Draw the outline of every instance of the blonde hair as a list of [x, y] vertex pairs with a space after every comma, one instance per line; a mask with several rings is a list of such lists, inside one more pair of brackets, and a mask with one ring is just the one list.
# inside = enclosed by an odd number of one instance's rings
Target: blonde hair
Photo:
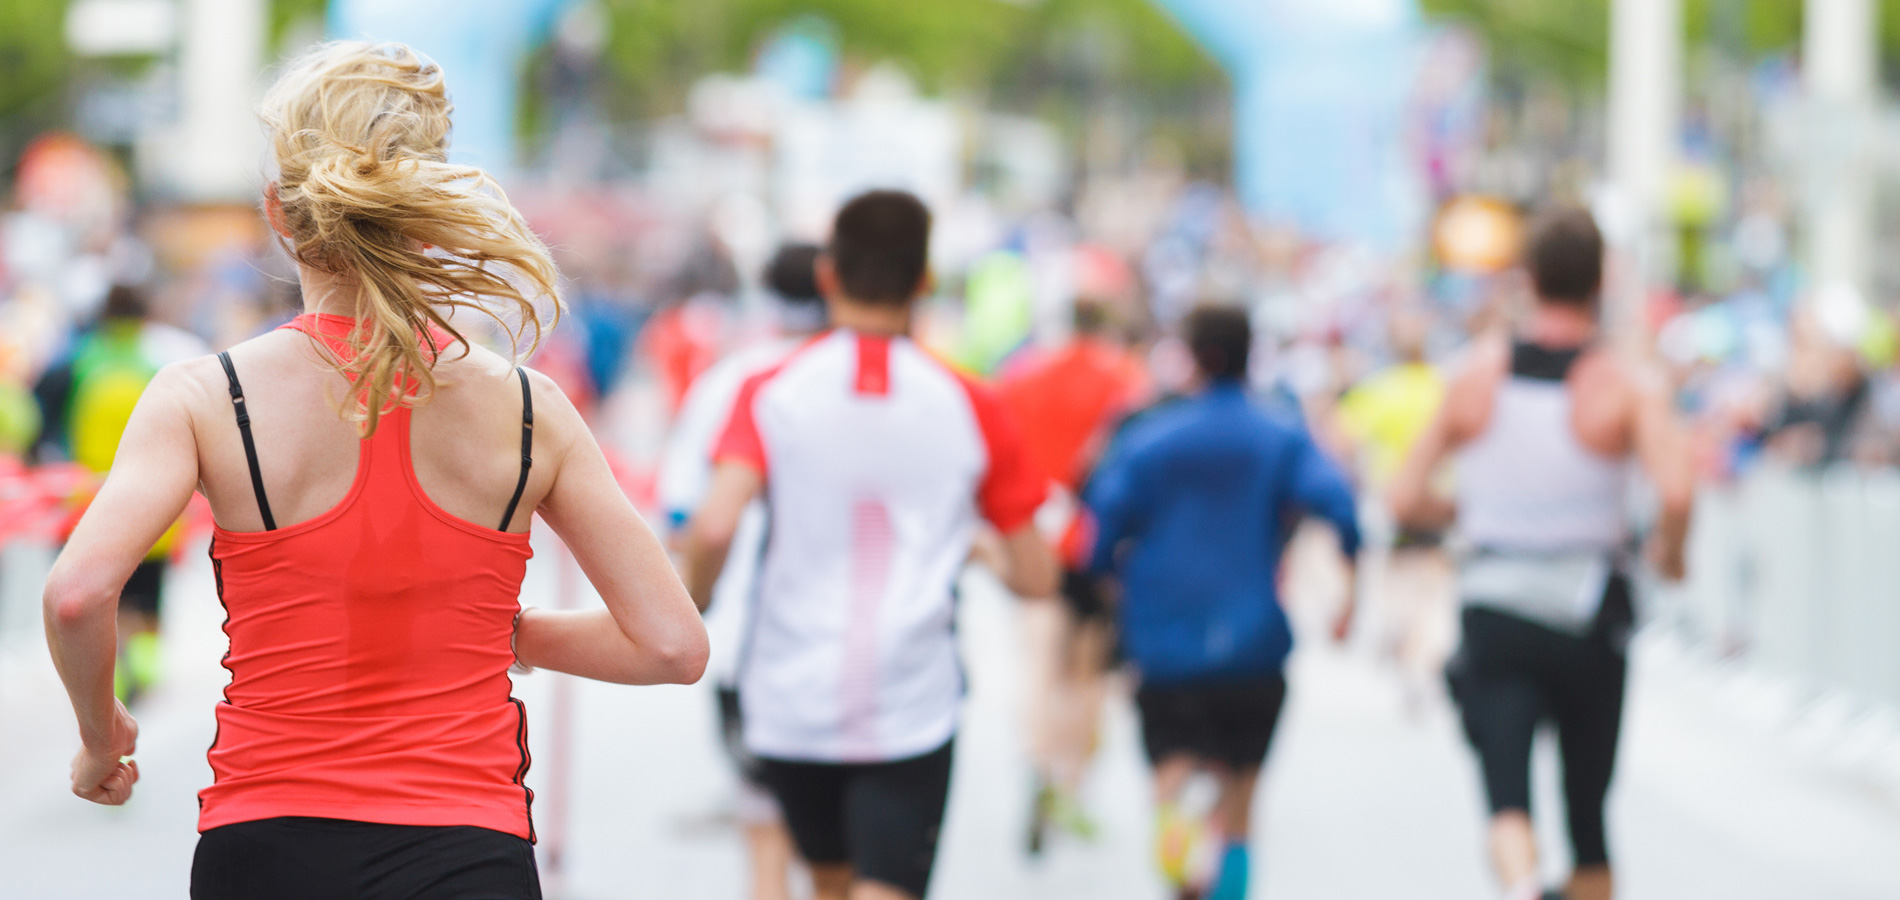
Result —
[[[486, 172], [447, 161], [451, 106], [439, 65], [400, 43], [333, 42], [320, 45], [290, 64], [265, 96], [261, 116], [268, 130], [278, 170], [275, 187], [289, 234], [284, 245], [299, 263], [358, 282], [357, 325], [348, 337], [351, 358], [330, 360], [353, 384], [352, 402], [344, 409], [365, 436], [373, 433], [382, 414], [426, 400], [436, 387], [433, 366], [442, 351], [430, 328], [441, 328], [468, 352], [469, 340], [448, 321], [455, 307], [471, 308], [493, 319], [510, 338], [516, 359], [531, 353], [559, 317], [556, 269], [548, 250]], [[550, 319], [543, 323], [536, 299], [552, 299]]]

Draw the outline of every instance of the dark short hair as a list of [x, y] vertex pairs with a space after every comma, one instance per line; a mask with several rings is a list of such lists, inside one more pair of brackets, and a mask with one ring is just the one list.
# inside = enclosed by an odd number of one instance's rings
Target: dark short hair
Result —
[[122, 319], [146, 319], [150, 314], [150, 302], [148, 294], [143, 288], [131, 284], [118, 283], [112, 285], [107, 291], [100, 314], [103, 318]]
[[1531, 228], [1524, 259], [1539, 298], [1548, 302], [1575, 305], [1594, 305], [1603, 279], [1604, 241], [1594, 219], [1588, 211], [1577, 207], [1558, 207], [1538, 215]]
[[1109, 331], [1112, 320], [1112, 314], [1105, 302], [1085, 297], [1077, 299], [1074, 303], [1072, 314], [1072, 329], [1076, 335], [1093, 337], [1102, 335]]
[[853, 198], [837, 213], [827, 251], [843, 292], [852, 299], [862, 302], [901, 304], [913, 300], [927, 268], [931, 218], [925, 203], [906, 191], [874, 190]]
[[815, 279], [815, 262], [821, 251], [817, 244], [794, 242], [781, 245], [765, 268], [764, 283], [780, 300], [797, 305], [815, 303], [822, 299]]
[[1252, 340], [1251, 325], [1247, 312], [1240, 307], [1222, 304], [1202, 304], [1190, 311], [1183, 321], [1183, 336], [1201, 373], [1211, 379], [1240, 379], [1246, 376]]

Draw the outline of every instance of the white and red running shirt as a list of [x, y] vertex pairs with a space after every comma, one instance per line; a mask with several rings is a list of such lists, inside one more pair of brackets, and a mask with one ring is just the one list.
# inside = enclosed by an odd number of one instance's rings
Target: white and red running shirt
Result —
[[956, 372], [908, 340], [836, 330], [745, 382], [714, 453], [716, 461], [750, 464], [764, 474], [768, 540], [757, 582], [756, 611], [738, 677], [747, 749], [764, 757], [819, 762], [881, 762], [912, 757], [938, 749], [955, 733], [964, 683], [953, 632], [953, 582], [967, 559], [980, 516], [1005, 534], [1029, 523], [1046, 494], [1046, 480], [1031, 463], [1019, 434], [991, 390]]

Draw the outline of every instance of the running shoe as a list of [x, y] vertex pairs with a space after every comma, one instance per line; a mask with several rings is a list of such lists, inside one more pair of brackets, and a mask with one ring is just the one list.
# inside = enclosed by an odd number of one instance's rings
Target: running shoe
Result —
[[1054, 786], [1038, 777], [1033, 795], [1026, 842], [1026, 849], [1029, 856], [1033, 858], [1040, 857], [1044, 849], [1050, 823], [1050, 815], [1053, 804]]
[[1170, 887], [1181, 890], [1189, 885], [1198, 846], [1203, 838], [1204, 826], [1197, 818], [1183, 815], [1174, 807], [1167, 807], [1157, 812], [1156, 851], [1157, 864]]

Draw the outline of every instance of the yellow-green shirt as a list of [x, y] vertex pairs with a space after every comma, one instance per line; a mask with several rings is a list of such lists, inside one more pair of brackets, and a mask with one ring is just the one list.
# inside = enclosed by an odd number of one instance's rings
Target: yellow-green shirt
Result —
[[1412, 448], [1436, 415], [1445, 395], [1444, 381], [1435, 368], [1428, 363], [1404, 363], [1383, 370], [1369, 377], [1347, 392], [1338, 407], [1341, 425], [1353, 440], [1366, 448], [1365, 464], [1367, 479], [1374, 485], [1383, 485], [1395, 474]]

